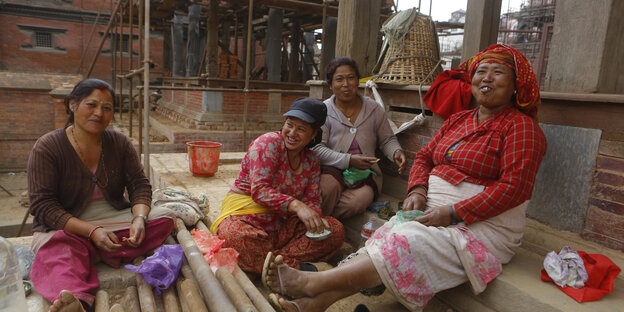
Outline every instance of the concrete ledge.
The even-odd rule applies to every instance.
[[[461,311],[487,311],[516,312],[525,311],[529,312],[540,311],[548,312],[614,311],[624,311],[624,282],[617,278],[613,293],[608,294],[599,301],[579,303],[574,300],[558,289],[553,283],[540,281],[540,272],[542,268],[543,257],[524,248],[519,248],[511,262],[503,266],[503,272],[497,279],[490,283],[485,291],[476,297],[473,293],[469,285],[465,284],[439,293],[437,297],[444,302]]]

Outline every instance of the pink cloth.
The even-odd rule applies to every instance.
[[[350,147],[349,148],[348,153],[353,155],[354,154],[361,154],[361,149],[360,151],[359,145],[356,138],[354,138],[352,142]]]
[[[57,299],[61,290],[70,290],[76,298],[92,306],[95,298],[94,293],[99,287],[99,282],[94,264],[99,258],[103,262],[115,268],[119,268],[121,262],[128,262],[160,246],[170,234],[173,228],[173,221],[167,217],[154,220],[148,221],[146,228],[146,237],[142,245],[137,248],[123,246],[118,252],[108,253],[96,248],[89,239],[61,230],[57,231],[38,251],[32,266],[30,276],[37,292],[43,297],[51,302]],[[114,232],[119,239],[129,236],[129,230]]]

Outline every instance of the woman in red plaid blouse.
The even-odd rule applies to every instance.
[[[375,289],[388,288],[402,304],[413,311],[420,311],[437,292],[469,282],[476,294],[482,292],[488,283],[501,273],[503,263],[507,263],[513,255],[512,248],[519,246],[524,230],[526,206],[530,198],[538,169],[546,150],[546,139],[535,119],[540,98],[536,80],[528,61],[519,51],[504,45],[493,45],[459,66],[469,83],[460,83],[469,89],[478,108],[459,112],[450,116],[432,139],[416,156],[410,173],[407,198],[402,209],[424,211],[423,215],[411,221],[399,223],[395,217],[376,231],[363,249],[335,269],[318,273],[305,273],[281,265],[281,259],[277,257],[267,271],[268,285],[276,292],[299,299],[290,302],[273,294],[272,301],[286,310],[322,311],[337,300],[363,290],[368,293]],[[458,95],[441,92],[437,99],[443,102]],[[467,91],[461,87],[454,92],[461,93]]]

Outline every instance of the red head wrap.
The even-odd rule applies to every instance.
[[[445,71],[438,76],[425,96],[424,101],[432,111],[445,119],[452,114],[468,108],[470,103],[471,95],[471,80],[479,63],[500,63],[513,69],[516,77],[515,85],[517,91],[514,106],[532,118],[536,119],[539,105],[541,103],[538,84],[529,62],[524,55],[512,47],[501,44],[494,44],[463,63],[455,70]]]
[[[459,66],[459,69],[468,72],[471,80],[477,67],[482,63],[499,63],[507,66],[513,69],[516,77],[515,84],[517,92],[514,106],[521,111],[536,120],[538,108],[541,102],[538,84],[529,62],[525,56],[517,50],[509,46],[501,44],[494,44],[479,53],[472,58],[467,60]]]

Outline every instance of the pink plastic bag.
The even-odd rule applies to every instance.
[[[219,239],[218,236],[209,233],[205,231],[196,229],[192,229],[190,232],[193,238],[203,255],[211,255],[218,251],[225,242],[225,240]]]
[[[175,281],[179,273],[182,263],[184,254],[180,245],[165,245],[155,250],[153,255],[145,259],[139,266],[131,265],[125,265],[126,269],[133,272],[142,274],[145,281],[153,287],[156,294],[160,295],[162,290],[168,289],[171,284]]]
[[[229,248],[220,248],[217,252],[209,257],[205,257],[210,265],[212,271],[215,273],[218,268],[224,266],[233,274],[237,263],[237,259],[239,254],[235,249]]]

